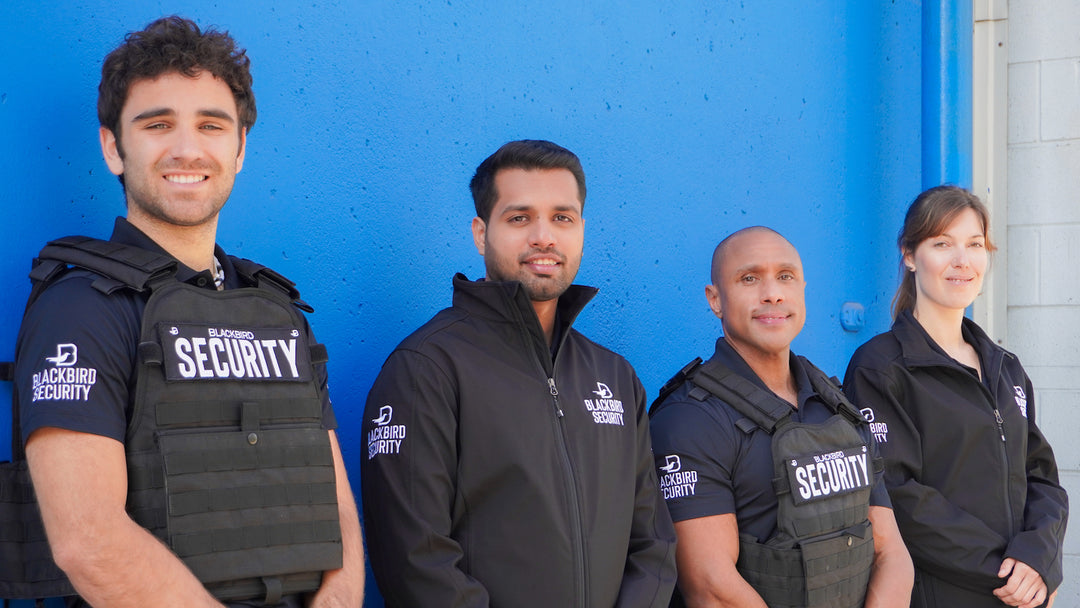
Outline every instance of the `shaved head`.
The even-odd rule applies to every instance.
[[[754,226],[737,231],[723,240],[714,251],[712,270],[712,284],[705,286],[705,294],[712,311],[721,321],[724,338],[756,372],[764,364],[786,366],[791,342],[802,329],[805,318],[805,283],[801,260],[795,247],[775,230],[760,226]]]
[[[713,254],[710,275],[711,284],[719,286],[719,275],[724,257],[734,243],[740,240],[743,236],[760,233],[769,233],[775,235],[786,242],[790,245],[789,241],[773,229],[763,226],[751,226],[737,231],[724,238],[716,247]]]

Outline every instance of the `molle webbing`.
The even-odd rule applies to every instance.
[[[123,288],[149,294],[138,352],[135,406],[127,431],[128,511],[132,518],[169,544],[209,591],[220,599],[258,599],[275,604],[282,595],[317,590],[324,571],[341,567],[342,554],[334,464],[327,431],[322,428],[322,393],[312,366],[327,361],[325,346],[307,344],[306,327],[296,308],[311,311],[300,299],[293,283],[278,273],[250,261],[230,257],[241,283],[255,288],[217,292],[175,281],[178,263],[169,256],[121,244],[82,237],[69,237],[50,242],[37,257],[30,275],[34,285],[28,308],[40,293],[72,266],[95,273],[91,286],[107,295]],[[162,350],[161,331],[189,331],[194,323],[231,332],[250,328],[251,337],[230,342],[249,367],[243,378],[191,378],[186,381],[167,380],[162,372],[172,353]],[[283,359],[269,360],[287,345],[300,374],[285,378],[271,378],[266,363],[276,372]],[[36,598],[72,593],[70,586],[58,591],[40,585],[34,588]],[[266,352],[254,350],[266,343]]]
[[[803,544],[798,548],[780,549],[756,542],[754,538],[741,535],[737,568],[744,579],[754,587],[771,608],[862,608],[871,571],[865,564],[872,563],[874,552],[873,538],[869,523],[865,522],[823,539]],[[805,587],[791,582],[805,581]]]
[[[53,562],[25,460],[0,463],[0,573],[0,598],[15,599],[31,599],[72,595],[76,593],[64,574]]]
[[[144,312],[135,406],[126,441],[129,457],[129,512],[135,520],[164,540],[214,595],[221,599],[275,598],[278,594],[317,590],[322,572],[341,567],[341,542],[333,457],[327,431],[322,428],[322,397],[312,367],[327,358],[321,345],[308,346],[302,321],[293,303],[293,295],[275,280],[258,289],[212,291],[173,281],[154,290]],[[285,377],[265,372],[286,364],[261,362],[263,373],[230,375],[221,358],[227,343],[246,346],[249,372],[258,370],[255,357],[271,357],[285,348],[257,353],[259,343],[275,343],[284,335],[300,375]],[[177,374],[176,365],[191,365],[187,374]],[[175,357],[185,347],[184,358]]]

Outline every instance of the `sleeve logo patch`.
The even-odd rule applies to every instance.
[[[312,373],[307,345],[296,328],[242,328],[184,324],[163,324],[158,327],[163,349],[166,377],[169,381],[218,380],[268,381],[277,382],[287,381],[306,382],[311,379]]]
[[[665,456],[665,464],[658,467],[660,473],[659,482],[662,493],[665,500],[694,496],[698,479],[698,474],[696,470],[682,470],[681,456],[675,454]]]
[[[383,405],[379,411],[379,416],[371,421],[376,425],[368,434],[368,456],[369,460],[380,454],[396,454],[400,453],[402,443],[406,436],[406,424],[390,424],[393,416],[393,408],[389,405]]]
[[[867,421],[871,432],[878,444],[887,443],[888,439],[888,430],[887,423],[883,422],[877,422],[875,414],[872,408],[867,407],[861,410],[862,414]]]
[[[796,505],[824,499],[833,495],[844,494],[870,488],[872,484],[872,470],[869,464],[869,451],[866,445],[790,460],[787,464],[789,480]]]
[[[96,384],[97,369],[77,366],[78,360],[78,347],[74,344],[57,344],[57,355],[44,358],[49,365],[32,375],[32,402],[43,401],[88,401],[91,388]]]

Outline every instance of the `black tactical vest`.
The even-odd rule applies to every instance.
[[[685,381],[693,383],[688,396],[704,402],[711,394],[727,403],[745,417],[735,423],[745,434],[760,428],[772,436],[771,447],[774,471],[773,486],[778,500],[777,527],[773,535],[763,544],[751,535],[741,534],[737,570],[771,608],[860,608],[864,602],[874,555],[872,530],[868,517],[869,499],[874,480],[882,466],[856,428],[867,423],[860,413],[820,370],[801,357],[813,388],[835,414],[822,424],[793,423],[791,405],[713,360],[703,364],[697,358],[664,386],[654,408]]]
[[[268,269],[246,260],[231,258],[246,287],[223,291],[203,289],[175,280],[176,262],[169,257],[107,241],[73,237],[51,242],[40,254],[31,276],[36,282],[31,301],[53,278],[66,272],[69,264],[101,275],[92,285],[107,294],[126,288],[149,294],[143,317],[138,353],[134,408],[126,433],[129,516],[167,543],[212,594],[221,599],[262,599],[272,604],[285,594],[316,590],[324,572],[342,566],[342,550],[332,453],[327,431],[322,429],[322,396],[312,366],[327,360],[323,345],[309,346],[298,306],[307,309],[290,281]]]

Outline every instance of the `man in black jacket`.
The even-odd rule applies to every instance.
[[[570,326],[597,289],[572,285],[582,256],[585,184],[580,162],[573,153],[547,141],[509,142],[481,164],[470,184],[477,212],[472,224],[474,242],[485,261],[486,279],[473,282],[458,274],[454,279],[454,303],[402,342],[386,361],[368,397],[364,427],[367,451],[362,463],[363,500],[372,568],[388,606],[506,606],[521,607],[666,606],[674,584],[674,530],[659,493],[652,463],[644,390],[627,361],[584,337]]]

